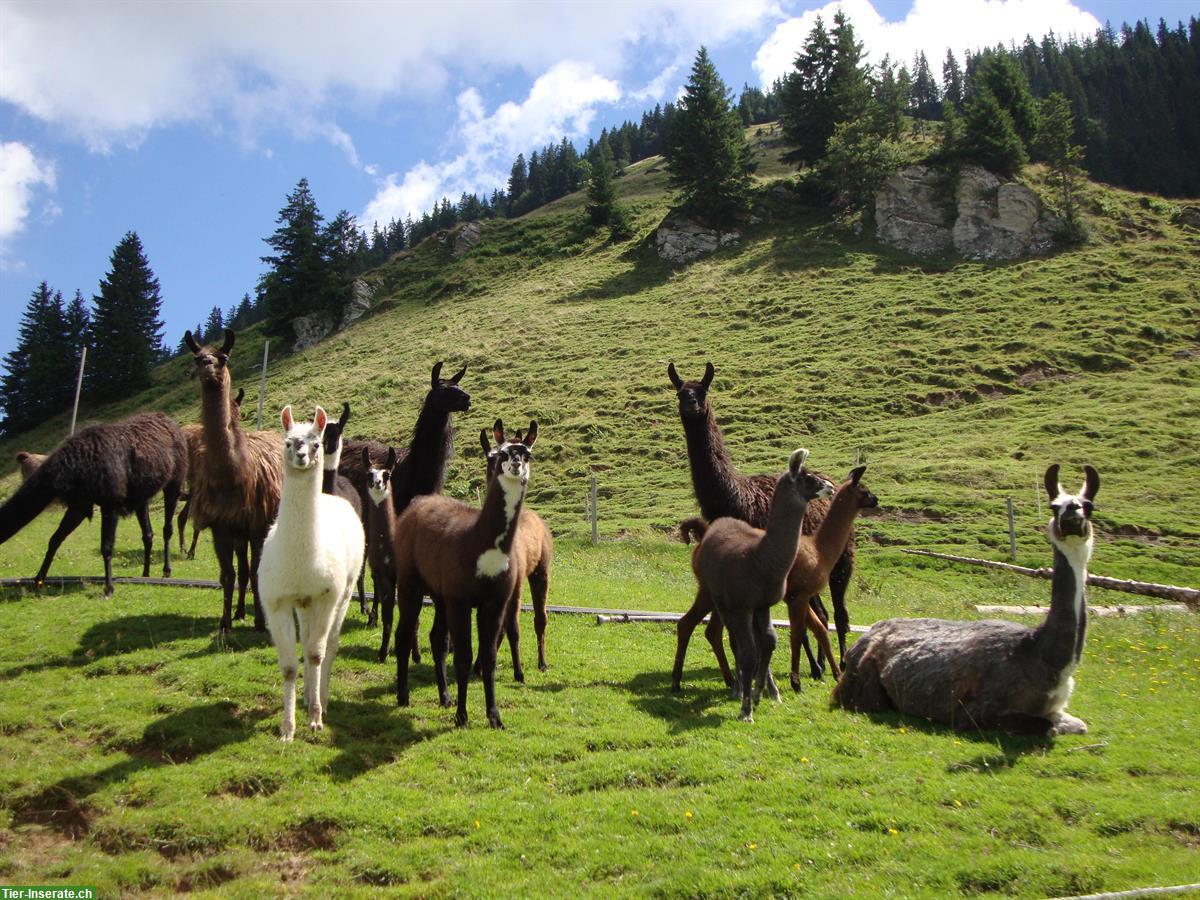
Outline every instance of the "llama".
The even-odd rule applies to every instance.
[[[278,653],[283,677],[283,712],[282,740],[291,742],[295,729],[295,685],[298,672],[295,619],[299,619],[299,635],[305,654],[305,693],[310,730],[321,731],[328,706],[329,677],[337,651],[341,629],[363,561],[364,545],[361,522],[349,503],[342,498],[322,492],[322,433],[328,421],[323,408],[316,407],[313,423],[295,423],[290,406],[285,406],[281,415],[283,430],[283,484],[278,516],[262,546],[260,577],[263,609]]]
[[[189,474],[196,472],[196,452],[202,440],[203,427],[199,422],[181,426],[188,444],[189,454]],[[177,518],[177,530],[179,537],[180,552],[185,553],[185,532],[191,509],[191,486],[189,481],[188,490],[181,494],[182,506]],[[231,424],[240,425],[240,412],[245,392],[242,387],[232,401],[231,414]],[[190,560],[194,558],[201,529],[193,521],[192,540],[186,551],[186,557]],[[244,564],[239,566],[238,576],[239,584],[243,598],[245,593],[245,584],[243,580],[243,569],[247,581],[249,574]]]
[[[876,712],[893,709],[961,729],[997,729],[1050,735],[1087,733],[1086,723],[1064,711],[1074,686],[1073,673],[1080,660],[1086,627],[1085,573],[1093,547],[1092,510],[1099,483],[1097,471],[1084,465],[1085,481],[1078,495],[1069,495],[1058,482],[1059,465],[1053,464],[1045,473],[1044,482],[1053,515],[1046,528],[1054,552],[1050,612],[1036,628],[1003,621],[954,621],[934,619],[892,619],[877,623],[851,647],[832,701],[849,710]]]
[[[395,600],[396,576],[394,558],[394,539],[396,515],[390,498],[390,485],[397,454],[394,448],[389,448],[386,460],[381,469],[371,465],[368,447],[362,448],[364,466],[368,473],[367,501],[364,508],[367,540],[367,560],[371,570],[376,601],[381,601],[387,613],[386,621],[390,623]],[[390,625],[384,629],[378,657],[381,663],[386,661],[390,639]],[[417,642],[416,622],[411,642],[411,658],[414,663],[421,662]]]
[[[408,650],[425,588],[435,599],[436,611],[432,644],[440,705],[450,706],[445,670],[447,631],[456,651],[454,661],[458,692],[456,726],[467,725],[466,694],[472,668],[471,641],[471,608],[477,609],[477,623],[487,718],[492,728],[504,728],[495,702],[494,673],[499,634],[522,572],[518,570],[513,551],[521,531],[521,513],[528,482],[536,427],[519,442],[504,444],[495,451],[495,475],[490,479],[482,508],[476,509],[437,494],[415,498],[395,524],[395,557],[400,619],[396,634],[397,702],[402,706],[409,705]]]
[[[668,367],[668,376],[678,395],[680,418],[684,428],[693,486],[703,517],[709,521],[726,516],[740,519],[755,527],[764,528],[777,475],[743,476],[734,468],[707,396],[716,369],[708,362],[702,380],[683,382],[672,363]],[[841,651],[845,654],[845,635],[850,626],[843,599],[853,571],[854,542],[852,531],[844,551],[830,575],[829,581]],[[684,657],[694,629],[711,611],[710,607],[693,605],[677,623],[677,648],[671,691],[680,692]],[[822,677],[819,662],[814,658],[804,629],[793,629],[790,680],[793,690],[800,691],[799,646],[805,650],[813,679]],[[705,633],[727,684],[733,684],[722,641],[723,626],[718,616],[710,616]],[[809,504],[803,528],[806,533],[814,532],[826,514],[827,502],[819,500]],[[828,618],[818,595],[810,601],[819,614],[825,629]],[[803,621],[808,616],[798,609],[794,617]]]
[[[41,454],[24,451],[19,451],[15,456],[15,460],[18,465],[22,481],[28,480],[47,458],[47,454]]]
[[[394,511],[398,517],[416,495],[440,494],[444,485],[446,465],[453,453],[452,413],[469,410],[470,395],[458,385],[466,371],[466,365],[448,380],[440,377],[443,363],[439,361],[432,368],[431,387],[426,395],[408,447],[398,452],[390,480],[390,488]],[[338,470],[365,496],[368,486],[368,466],[364,465],[361,449],[365,446],[369,451],[369,460],[376,464],[381,463],[388,454],[389,447],[378,441],[359,441],[344,441],[344,453]],[[390,634],[392,610],[384,606],[384,635]],[[373,626],[377,620],[377,611],[381,605],[377,597],[369,614],[368,624]]]
[[[180,427],[162,412],[134,415],[115,423],[92,425],[81,430],[54,449],[0,509],[0,543],[6,542],[56,499],[67,508],[50,542],[34,583],[41,587],[60,544],[99,506],[101,513],[101,549],[105,573],[104,597],[113,595],[111,562],[118,518],[134,512],[141,527],[144,552],[142,577],[149,577],[153,535],[149,515],[149,501],[161,490],[165,503],[163,575],[171,576],[170,543],[175,505],[187,477],[187,444]]]
[[[198,526],[211,528],[223,593],[222,634],[231,631],[233,617],[234,553],[248,545],[250,553],[249,570],[254,602],[254,629],[264,631],[266,624],[261,605],[257,574],[264,538],[277,513],[282,483],[282,470],[277,435],[272,432],[244,432],[232,417],[228,360],[235,341],[235,333],[227,328],[221,348],[201,347],[188,330],[183,338],[195,357],[193,374],[199,382],[202,412],[202,440],[196,451],[196,470],[193,475],[192,505]],[[245,618],[244,594],[239,597],[236,619]]]
[[[521,512],[521,526],[514,544],[513,555],[520,573],[505,628],[509,641],[515,680],[523,683],[524,675],[519,652],[520,578],[528,580],[534,613],[535,629],[538,645],[538,667],[541,672],[548,669],[545,647],[545,633],[547,622],[547,601],[553,552],[553,540],[549,530],[541,518],[532,510],[524,507]],[[486,429],[480,429],[480,441],[486,461],[488,482],[495,476],[495,452],[488,438]],[[523,439],[520,429],[510,438],[506,438],[502,419],[497,419],[492,429],[497,448],[508,443],[521,443]],[[537,422],[531,422],[528,438],[531,443],[537,438]],[[476,674],[481,671],[478,658],[475,667]]]
[[[752,703],[756,705],[765,686],[771,699],[781,699],[769,668],[776,641],[769,608],[784,597],[787,576],[797,558],[805,509],[810,501],[833,494],[832,485],[820,476],[803,470],[808,451],[800,448],[790,455],[786,473],[778,478],[771,500],[765,531],[732,517],[720,517],[708,525],[692,555],[692,567],[699,586],[697,594],[717,610],[729,631],[738,674],[734,690],[741,698],[740,720],[753,722]]]
[[[343,401],[342,414],[337,421],[329,420],[323,433],[323,467],[322,492],[339,496],[350,504],[360,518],[366,539],[365,503],[362,494],[345,476],[339,474],[338,467],[343,451],[343,442],[342,435],[350,417],[350,405]],[[357,583],[359,596],[360,609],[366,612],[365,587],[365,570],[360,575]]]
[[[822,651],[828,660],[835,680],[840,674],[838,665],[833,659],[827,627],[823,627],[812,608],[805,600],[818,594],[828,582],[831,572],[841,557],[856,517],[862,509],[878,507],[878,500],[860,481],[866,469],[864,464],[853,469],[844,483],[836,490],[823,519],[815,532],[803,535],[794,564],[788,574],[785,598],[789,616],[793,661],[796,657],[797,633],[807,624],[813,632]],[[799,685],[797,677],[792,687]]]

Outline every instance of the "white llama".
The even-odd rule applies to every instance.
[[[299,618],[299,635],[305,662],[305,694],[311,730],[323,730],[323,715],[327,709],[330,671],[338,648],[339,634],[364,558],[364,538],[361,522],[350,504],[340,497],[322,493],[322,438],[327,419],[325,411],[317,406],[313,423],[293,421],[290,405],[282,410],[284,477],[278,516],[263,544],[259,573],[260,592],[268,625],[278,652],[283,678],[284,715],[281,740],[292,741],[295,729],[295,694],[297,671],[295,617]]]

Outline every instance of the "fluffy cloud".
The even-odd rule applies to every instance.
[[[588,133],[599,105],[616,103],[622,96],[617,83],[598,74],[591,66],[570,62],[558,63],[536,80],[522,103],[505,102],[488,116],[480,95],[470,88],[458,96],[458,122],[451,140],[464,148],[453,158],[433,164],[423,161],[402,175],[394,172],[383,179],[379,190],[360,217],[363,223],[401,221],[410,214],[416,218],[444,196],[456,199],[462,192],[487,194],[506,183],[509,167],[518,154],[560,140],[564,135],[572,139]]]
[[[715,44],[780,16],[771,0],[711,0],[699,16],[691,0],[628,0],[615,8],[607,2],[379,3],[368,0],[310,0],[304,3],[215,0],[167,3],[115,2],[58,4],[31,0],[6,0],[0,39],[0,98],[47,122],[62,125],[97,150],[139,142],[150,129],[174,123],[230,119],[246,135],[267,126],[296,127],[299,134],[327,138],[354,156],[339,133],[314,126],[334,104],[374,104],[387,98],[438,91],[449,82],[451,72],[472,77],[499,70],[523,70],[533,77],[565,59],[586,59],[611,78],[647,47],[690,50],[703,41]]]
[[[12,238],[25,228],[36,189],[42,187],[53,189],[55,185],[55,169],[52,163],[38,159],[26,145],[16,142],[0,143],[0,266],[7,266],[7,245]],[[47,208],[52,214],[58,209],[51,204]]]
[[[961,58],[963,51],[1022,41],[1028,34],[1037,39],[1052,31],[1058,36],[1088,36],[1102,25],[1095,17],[1065,0],[916,0],[903,21],[887,22],[868,0],[838,0],[777,25],[769,39],[760,47],[753,64],[764,87],[790,70],[819,14],[829,28],[838,7],[843,10],[853,24],[857,39],[864,42],[869,61],[877,63],[887,54],[894,61],[910,64],[916,52],[924,50],[937,78],[947,49],[951,49]]]

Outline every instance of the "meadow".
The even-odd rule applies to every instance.
[[[376,637],[352,611],[334,674],[328,731],[290,746],[279,744],[279,673],[272,646],[244,625],[218,639],[218,592],[120,585],[110,601],[93,588],[0,591],[0,881],[94,884],[113,894],[216,889],[236,895],[390,889],[408,895],[649,894],[1056,895],[1200,881],[1200,756],[1194,747],[1200,698],[1200,633],[1191,614],[1092,620],[1071,711],[1089,723],[1090,734],[1053,741],[947,730],[896,716],[851,715],[828,707],[828,679],[739,724],[703,639],[692,640],[681,697],[668,693],[675,632],[669,624],[599,624],[585,616],[551,617],[548,673],[532,667],[532,622],[524,621],[527,684],[515,685],[503,650],[497,692],[507,731],[487,730],[476,684],[466,731],[436,705],[428,661],[416,667],[412,708],[394,707],[394,667],[373,662]],[[435,361],[466,366],[472,411],[455,417],[458,445],[446,492],[473,500],[484,483],[477,433],[500,415],[511,426],[540,422],[529,500],[557,535],[551,603],[683,611],[695,588],[674,524],[695,512],[668,361],[687,379],[718,368],[709,398],[742,472],[779,471],[793,447],[810,447],[812,465],[840,479],[860,457],[882,509],[859,523],[857,568],[847,603],[855,625],[903,614],[977,617],[975,603],[1046,603],[1047,583],[905,556],[904,546],[1007,558],[1006,498],[1015,500],[1019,563],[1048,565],[1041,473],[1056,460],[1072,480],[1088,462],[1101,471],[1094,573],[1196,586],[1200,541],[1200,235],[1177,222],[1173,204],[1091,184],[1085,193],[1092,241],[1080,249],[1016,263],[921,262],[884,250],[846,224],[763,195],[764,218],[736,245],[678,270],[654,256],[652,229],[670,206],[660,160],[645,160],[617,181],[639,237],[617,246],[579,225],[580,197],[568,197],[519,220],[486,223],[482,244],[457,260],[437,237],[368,274],[379,302],[365,320],[302,354],[271,353],[265,427],[284,403],[354,408],[348,432],[406,443]],[[185,359],[161,365],[149,392],[86,415],[104,420],[149,407],[195,422],[199,405]],[[52,509],[0,549],[0,576],[32,576],[58,517]],[[50,574],[98,573],[98,523],[87,524],[65,543]],[[231,362],[250,428],[263,333],[241,333]],[[50,449],[67,429],[61,418],[0,446],[0,494],[13,491],[12,452]],[[140,574],[140,541],[132,519],[119,527],[115,574]],[[756,134],[763,187],[786,176],[767,133]],[[583,505],[590,476],[599,481],[600,546],[591,547]],[[176,564],[178,578],[216,578],[207,536],[194,560]],[[1130,598],[1095,590],[1088,602],[1112,605]]]

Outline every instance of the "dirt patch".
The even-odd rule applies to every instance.
[[[1015,389],[1003,384],[979,384],[975,386],[975,390],[979,397],[986,400],[990,400],[999,399],[1017,392]]]
[[[1151,529],[1132,523],[1125,523],[1108,529],[1108,537],[1132,540],[1144,543],[1155,543],[1161,540],[1164,535]]]
[[[225,794],[245,798],[273,795],[280,787],[278,780],[265,776],[261,777],[252,775],[239,778],[231,779],[223,784],[216,793]]]
[[[229,867],[220,864],[205,867],[193,872],[186,873],[176,881],[175,890],[181,893],[214,888],[233,880],[237,877],[237,873]]]
[[[316,850],[331,850],[337,846],[337,838],[341,831],[340,825],[328,819],[310,818],[299,824],[271,842],[275,848],[293,852],[302,852]]]
[[[878,508],[870,518],[886,522],[902,522],[908,524],[942,523],[948,520],[948,516],[943,512],[929,508],[915,509],[891,507],[887,508]]]
[[[13,808],[13,825],[31,824],[47,826],[62,835],[73,840],[81,839],[89,833],[94,812],[85,804],[80,804],[68,790],[56,785],[30,797],[19,800]]]
[[[1025,387],[1044,381],[1068,381],[1072,379],[1071,375],[1044,363],[1034,363],[1014,370],[1014,381],[1018,386]]]

